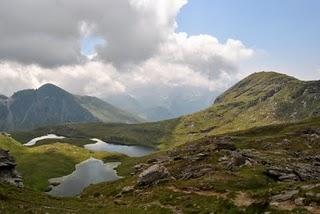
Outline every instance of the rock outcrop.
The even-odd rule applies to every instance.
[[[4,182],[15,185],[15,186],[19,187],[23,187],[23,184],[21,176],[19,174],[16,169],[16,164],[14,158],[8,153],[10,152],[2,149],[0,149],[0,182]]]
[[[288,165],[284,167],[278,166],[274,166],[270,167],[265,170],[265,174],[270,177],[277,181],[305,181],[320,180],[320,166],[317,165],[313,163],[296,163],[294,164]]]
[[[156,164],[149,167],[149,168],[145,170],[139,175],[138,182],[138,186],[150,186],[152,185],[157,184],[162,181],[164,181],[170,178],[170,174],[166,167],[163,166],[158,164]]]

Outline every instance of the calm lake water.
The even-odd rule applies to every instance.
[[[84,189],[90,185],[108,181],[114,181],[120,179],[115,168],[122,163],[117,162],[113,163],[103,163],[103,161],[91,158],[77,165],[76,164],[76,169],[72,174],[59,178],[54,178],[49,180],[50,183],[59,183],[59,185],[55,186],[48,194],[59,197],[70,197],[79,195]],[[121,153],[131,157],[140,157],[145,156],[155,151],[154,149],[147,147],[139,146],[135,146],[119,145],[107,143],[99,139],[91,139],[94,143],[85,145],[84,147],[89,150],[94,151],[104,151]],[[52,135],[49,135],[34,139],[33,139],[32,143],[28,143],[28,145],[34,145],[38,141],[44,139],[58,139],[65,138],[60,136]]]
[[[29,143],[23,144],[26,146],[32,146],[34,145],[39,141],[47,139],[62,139],[66,138],[62,136],[58,136],[54,134],[49,134],[47,135],[35,138],[28,142]]]
[[[131,157],[141,157],[150,154],[156,150],[153,149],[148,147],[140,146],[131,146],[125,145],[111,144],[103,141],[99,139],[93,138],[95,139],[90,139],[95,142],[97,143],[92,144],[88,144],[84,146],[87,149],[93,151],[102,151],[115,152],[119,153],[124,154]]]
[[[108,163],[104,164],[103,161],[92,158],[76,165],[76,169],[72,174],[59,178],[49,179],[50,183],[55,182],[61,183],[59,185],[54,187],[48,194],[59,197],[70,197],[78,195],[87,187],[91,184],[96,184],[101,182],[110,181],[114,181],[122,178],[118,176],[115,168],[121,164],[120,162]]]

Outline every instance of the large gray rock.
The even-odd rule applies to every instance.
[[[166,167],[163,166],[158,164],[155,164],[150,167],[142,172],[139,176],[138,181],[138,186],[148,186],[155,185],[162,181],[166,180],[170,178],[170,174]]]
[[[311,160],[311,163],[295,163],[284,167],[282,166],[272,166],[266,169],[265,172],[266,175],[278,181],[319,181],[320,179],[320,167],[316,163],[318,162],[312,162]]]
[[[214,170],[212,166],[208,164],[203,164],[205,165],[199,164],[201,165],[189,165],[185,167],[176,175],[175,176],[176,179],[191,179],[198,178],[204,176],[213,172]]]
[[[10,155],[8,151],[1,149],[0,150],[0,182],[4,182],[15,185],[19,187],[23,187],[23,184],[22,179],[18,172],[16,170],[16,164],[14,158]]]
[[[272,166],[265,170],[265,174],[270,177],[277,181],[296,181],[300,180],[300,179],[295,173],[293,169],[281,167]]]
[[[247,158],[240,153],[236,151],[235,151],[231,153],[231,158],[229,162],[228,163],[227,168],[229,169],[233,169],[234,167],[238,167],[244,165],[246,163],[247,159]]]
[[[314,163],[308,164],[302,163],[298,163],[293,166],[295,173],[299,176],[300,180],[304,181],[313,180],[320,180],[320,166],[319,166]]]
[[[271,199],[273,202],[277,202],[286,201],[291,199],[300,192],[297,190],[292,190],[290,191],[285,191],[282,193],[278,195],[273,196]]]

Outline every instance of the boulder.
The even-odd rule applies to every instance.
[[[320,180],[320,166],[318,166],[312,162],[310,163],[296,163],[288,165],[284,167],[280,166],[272,166],[266,169],[265,172],[266,175],[278,181],[308,181],[316,181]]]
[[[189,165],[185,167],[177,174],[175,176],[176,179],[189,179],[198,178],[210,173],[214,170],[212,166],[208,164],[205,164],[201,165]]]
[[[313,181],[320,180],[320,166],[314,165],[312,161],[310,164],[300,163],[296,164],[292,167],[294,170],[295,174],[296,174],[299,176],[300,180],[304,181],[315,180]]]
[[[273,196],[271,199],[272,202],[279,202],[286,201],[291,199],[300,192],[297,190],[292,190],[290,191],[285,191],[280,194]]]
[[[145,164],[141,163],[143,164],[138,164],[134,166],[134,174],[136,174],[141,172],[149,165]]]
[[[272,167],[267,168],[264,173],[268,176],[272,178],[277,181],[295,181],[299,180],[299,177],[293,172],[295,171],[289,168],[285,168],[272,166]]]
[[[226,169],[233,170],[237,168],[245,165],[248,166],[252,166],[258,163],[255,159],[256,157],[252,154],[247,151],[228,151],[227,150],[228,154],[218,159],[218,160],[222,166],[223,165]]]
[[[236,151],[235,151],[231,153],[231,158],[227,165],[228,170],[229,169],[233,169],[235,167],[239,167],[245,164],[246,164],[247,158],[240,153]]]
[[[155,185],[162,181],[167,180],[170,178],[170,174],[166,167],[163,166],[158,164],[155,164],[145,170],[139,175],[138,180],[138,186],[148,186]]]
[[[306,199],[302,197],[298,197],[300,198],[295,199],[295,201],[294,201],[297,206],[304,206],[305,202],[306,204]]]

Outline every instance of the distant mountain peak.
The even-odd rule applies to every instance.
[[[264,71],[260,72],[257,72],[250,75],[242,80],[226,91],[216,99],[214,103],[233,102],[251,99],[255,99],[260,96],[268,96],[273,93],[275,93],[286,87],[290,82],[301,83],[302,81],[288,75],[271,71]]]
[[[204,134],[219,134],[229,132],[244,130],[250,128],[280,123],[295,122],[311,118],[320,116],[320,81],[302,81],[290,76],[284,74],[273,72],[259,72],[250,75],[239,82],[218,97],[213,105],[205,110],[188,116],[182,119],[183,123],[178,126],[185,128],[184,133],[188,133],[199,132],[199,126]]]
[[[141,121],[137,118],[129,113],[121,110],[95,97],[76,96],[53,84],[48,83],[35,90],[33,89],[28,89],[16,92],[12,95],[10,105],[4,105],[6,99],[0,99],[0,130],[6,130],[10,131],[19,130],[25,130],[32,129],[44,126],[59,125],[71,122],[75,123],[92,122],[106,122],[129,123],[137,123]]]
[[[256,72],[250,75],[243,80],[249,79],[253,79],[258,80],[258,79],[265,80],[269,80],[273,79],[278,78],[282,79],[297,80],[297,79],[293,77],[286,74],[281,73],[273,71],[263,71],[259,72]]]
[[[44,84],[38,88],[38,91],[45,90],[61,90],[65,91],[65,90],[61,88],[54,84],[50,83],[45,83],[47,84]]]

